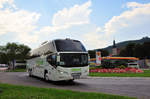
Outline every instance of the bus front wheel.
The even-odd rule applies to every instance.
[[[68,82],[73,83],[74,81],[74,79],[70,79],[72,80],[68,80]]]
[[[32,70],[30,69],[28,70],[29,74],[29,78],[30,77],[34,76],[32,74]]]
[[[48,73],[45,73],[44,78],[47,82],[48,80],[49,82]]]

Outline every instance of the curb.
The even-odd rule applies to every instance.
[[[145,80],[147,80],[145,79],[150,80],[150,77],[94,77],[88,76],[87,79],[133,79],[142,80],[140,79]]]

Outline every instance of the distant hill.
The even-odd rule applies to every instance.
[[[123,41],[123,42],[116,43],[117,48],[121,48],[125,47],[128,43],[137,43],[141,44],[145,42],[150,42],[150,38],[148,37],[143,37],[142,39],[136,40]],[[109,51],[109,54],[112,50],[112,46],[112,45],[105,48],[103,48]]]

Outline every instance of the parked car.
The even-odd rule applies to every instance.
[[[6,64],[0,64],[0,71],[4,71],[8,69],[8,65]]]
[[[139,66],[138,62],[131,62],[133,63],[128,63],[128,67],[139,68]]]

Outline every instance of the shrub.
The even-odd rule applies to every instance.
[[[0,93],[2,93],[2,89],[0,89]]]
[[[95,69],[90,69],[90,72],[94,72],[105,73],[143,73],[143,71],[141,69],[131,68],[119,69],[121,68],[108,69],[103,69],[97,68]]]
[[[124,69],[127,67],[123,65],[122,65],[117,68]]]
[[[101,69],[103,67],[99,66],[92,66],[94,67],[89,67],[89,69]]]
[[[102,65],[101,63],[102,68],[108,68],[106,69],[111,68],[115,68],[115,66],[108,60],[102,61]]]

